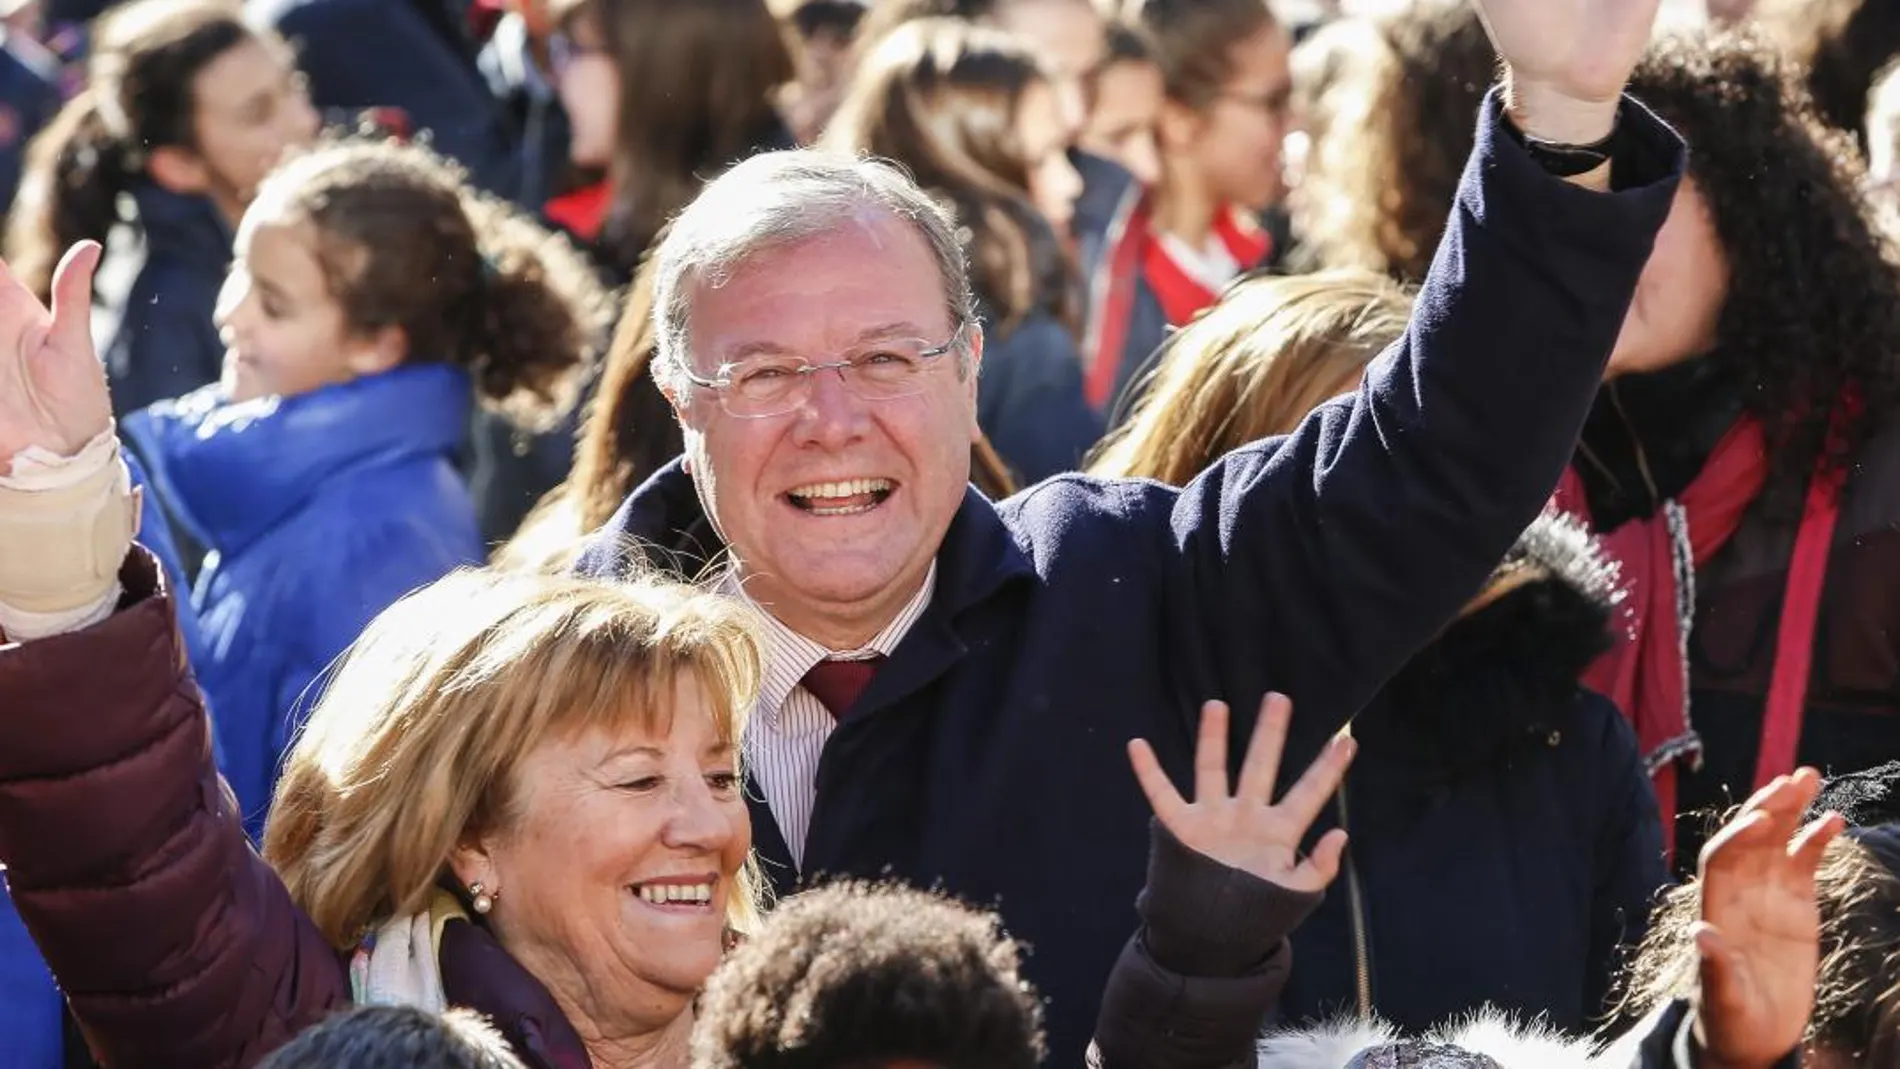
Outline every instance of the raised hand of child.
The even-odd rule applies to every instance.
[[[1700,956],[1700,980],[1696,1003],[1696,1038],[1704,1054],[1703,1069],[1766,1069],[1800,1044],[1813,1008],[1819,963],[1819,913],[1815,897],[1815,877],[1823,852],[1845,824],[1839,814],[1830,814],[1801,830],[1799,821],[1819,790],[1820,776],[1805,767],[1793,775],[1780,777],[1756,793],[1704,848],[1699,859],[1702,916],[1693,931]]]
[[[1226,865],[1293,891],[1314,892],[1326,888],[1336,875],[1346,843],[1346,831],[1335,828],[1320,839],[1310,856],[1301,859],[1298,848],[1315,818],[1340,785],[1356,748],[1350,736],[1335,737],[1276,806],[1273,796],[1292,707],[1286,696],[1271,694],[1266,696],[1243,763],[1237,789],[1230,794],[1227,757],[1230,711],[1225,703],[1212,700],[1203,706],[1196,747],[1194,801],[1184,800],[1160,765],[1148,742],[1137,739],[1130,743],[1130,757],[1138,779],[1158,819],[1183,845]]]

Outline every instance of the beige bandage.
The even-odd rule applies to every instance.
[[[133,491],[125,465],[114,451],[109,462],[76,483],[44,489],[22,489],[0,483],[0,602],[13,609],[42,614],[66,612],[93,604],[112,590],[140,522],[140,495]]]

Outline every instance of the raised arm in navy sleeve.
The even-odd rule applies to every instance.
[[[1301,763],[1459,610],[1544,505],[1570,456],[1683,167],[1683,144],[1666,126],[1633,103],[1624,103],[1616,193],[1591,192],[1548,175],[1507,131],[1495,93],[1484,104],[1477,140],[1446,232],[1404,337],[1371,366],[1358,393],[1318,408],[1289,436],[1245,447],[1217,463],[1179,495],[1171,516],[1170,649],[1182,709],[1214,696],[1250,710],[1267,688],[1286,692],[1296,704],[1287,760]],[[1236,738],[1251,730],[1250,717],[1235,717]]]

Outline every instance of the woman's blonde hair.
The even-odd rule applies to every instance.
[[[419,911],[444,875],[451,850],[474,834],[507,828],[517,817],[523,759],[546,741],[591,729],[666,733],[676,712],[673,685],[686,675],[696,679],[706,693],[719,739],[736,745],[758,684],[760,657],[744,610],[721,597],[675,582],[644,578],[612,584],[564,577],[462,570],[404,599],[377,618],[344,658],[292,750],[275,794],[263,850],[298,904],[338,949],[353,948],[373,923]],[[756,877],[742,875],[730,922],[743,931],[756,916]]]
[[[1102,476],[1151,478],[1174,485],[1187,483],[1223,454],[1249,442],[1290,432],[1315,406],[1356,386],[1367,364],[1403,334],[1412,305],[1409,292],[1374,272],[1339,270],[1301,276],[1259,277],[1236,284],[1215,304],[1170,339],[1158,365],[1126,422],[1098,449],[1089,471]]]

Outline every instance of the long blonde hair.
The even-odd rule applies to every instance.
[[[463,570],[405,598],[376,619],[347,655],[294,746],[275,795],[264,841],[264,856],[279,873],[294,900],[338,949],[352,948],[375,922],[420,911],[445,871],[450,852],[470,835],[510,826],[520,793],[517,775],[524,758],[545,740],[592,728],[665,734],[674,715],[673,684],[688,672],[709,697],[719,739],[736,744],[758,684],[761,660],[744,610],[717,595],[658,578],[608,584],[546,575]],[[744,931],[756,917],[756,876],[743,873],[729,922]]]
[[[1252,278],[1235,285],[1213,306],[1171,338],[1163,357],[1127,421],[1102,444],[1090,465],[1092,475],[1150,478],[1177,486],[1186,483],[1226,452],[1255,440],[1291,432],[1312,408],[1356,386],[1367,364],[1403,334],[1412,303],[1409,293],[1376,272],[1341,270],[1298,276]]]

